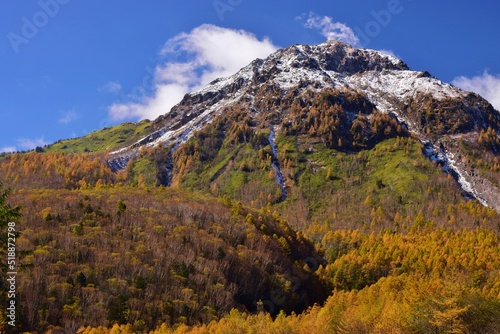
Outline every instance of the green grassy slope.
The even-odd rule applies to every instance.
[[[73,139],[61,140],[45,148],[45,152],[56,153],[60,152],[67,153],[81,153],[85,152],[104,153],[129,146],[148,134],[148,130],[151,125],[150,121],[145,120],[138,123],[124,123],[116,126],[110,127],[95,131],[83,137]]]

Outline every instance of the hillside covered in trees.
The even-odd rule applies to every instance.
[[[22,306],[19,331],[62,333],[103,333],[120,331],[124,333],[215,333],[226,332],[299,333],[432,332],[495,333],[499,330],[500,300],[499,216],[497,212],[462,196],[453,179],[425,157],[418,142],[408,136],[384,139],[374,146],[350,152],[316,143],[309,136],[279,135],[276,141],[286,179],[287,198],[283,201],[274,176],[268,134],[249,131],[249,136],[222,136],[219,144],[209,144],[205,138],[220,138],[215,134],[205,135],[220,125],[216,121],[178,150],[176,161],[188,161],[171,187],[156,187],[154,155],[161,149],[145,151],[121,173],[110,171],[102,154],[31,153],[6,156],[0,163],[0,179],[14,191],[8,197],[9,204],[22,206],[18,244],[20,251],[19,295]]]
[[[0,180],[4,194],[0,199],[1,227],[10,219],[17,221],[18,293],[18,324],[14,330],[20,333],[351,333],[500,333],[500,222],[498,190],[500,186],[500,114],[482,98],[438,81],[427,73],[410,71],[404,62],[370,50],[358,50],[337,41],[316,46],[294,46],[277,52],[265,60],[256,60],[232,77],[217,80],[198,92],[187,94],[170,112],[153,121],[124,124],[94,132],[85,137],[61,141],[29,152],[0,155]],[[401,92],[396,76],[412,87]],[[0,303],[6,303],[6,286],[2,281]],[[4,326],[5,311],[0,308],[0,326]]]

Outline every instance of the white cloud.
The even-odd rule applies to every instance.
[[[77,113],[73,110],[69,110],[68,112],[64,113],[62,117],[58,120],[58,122],[63,124],[67,124],[75,120],[79,117]]]
[[[49,144],[49,143],[45,141],[44,137],[43,136],[41,137],[36,139],[32,139],[24,138],[17,139],[17,145],[15,146],[7,146],[0,148],[0,153],[9,153],[16,152],[19,150],[32,150],[36,148],[37,147],[43,147]]]
[[[152,96],[140,99],[139,101],[113,104],[108,109],[110,117],[114,120],[122,120],[131,118],[142,119],[148,118],[153,119],[160,115],[167,113],[176,104],[181,101],[184,95],[205,85],[217,78],[231,75],[257,58],[264,58],[278,49],[268,38],[260,40],[254,35],[244,30],[236,30],[205,24],[194,29],[188,33],[182,33],[167,41],[161,51],[161,55],[167,59],[156,67],[153,81],[154,91]]]
[[[167,113],[174,105],[180,102],[186,93],[190,90],[189,86],[175,83],[170,84],[158,84],[155,90],[154,96],[145,98],[138,103],[117,103],[110,106],[108,110],[109,116],[114,120],[122,120],[131,118],[140,120],[143,119],[154,119],[160,115]]]
[[[98,89],[100,90],[99,91],[111,93],[115,94],[121,91],[122,87],[120,83],[115,81],[110,81]]]
[[[338,22],[334,22],[332,18],[327,16],[320,16],[313,13],[310,13],[305,22],[304,27],[311,29],[319,29],[322,35],[328,39],[326,40],[335,40],[339,41],[344,42],[353,46],[360,46],[360,41],[358,37],[350,27],[343,23]],[[304,20],[305,14],[297,18],[299,20]]]
[[[10,153],[15,152],[17,151],[16,147],[12,146],[5,146],[7,147],[0,148],[0,153]]]
[[[454,79],[452,83],[456,86],[464,90],[474,92],[480,95],[490,102],[494,107],[495,109],[500,110],[500,75],[493,75],[487,72],[489,71],[484,71],[482,75],[476,76],[470,78],[463,76],[458,77]]]
[[[44,137],[39,137],[41,138],[33,139],[21,138],[16,141],[18,141],[18,145],[21,149],[30,150],[34,149],[39,146],[42,147],[48,144],[49,143],[44,140]]]

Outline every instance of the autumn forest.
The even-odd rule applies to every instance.
[[[276,98],[274,92],[263,92],[259,108],[272,111],[255,116],[241,104],[229,108],[173,152],[171,145],[144,148],[119,172],[109,167],[109,154],[92,148],[82,139],[64,141],[27,153],[3,154],[0,158],[1,206],[1,229],[11,220],[17,221],[18,276],[17,281],[18,320],[15,330],[20,333],[318,333],[500,333],[500,213],[463,193],[453,175],[444,172],[441,164],[426,157],[423,144],[394,118],[378,112],[361,94],[326,91],[321,94]],[[455,143],[480,173],[496,184],[500,182],[499,144],[495,120],[485,128]],[[430,135],[453,134],[468,128],[470,119],[459,113],[447,118],[449,104],[429,101],[421,122]],[[284,179],[285,194],[277,182],[274,166],[278,165]],[[1,281],[0,304],[7,303],[7,284]],[[134,133],[125,125],[116,146]],[[271,128],[276,130],[276,154],[269,141]],[[407,108],[408,117],[414,117],[416,101]],[[1,309],[0,327],[6,326],[5,310]],[[141,122],[137,127],[154,127],[154,122]],[[167,164],[172,165],[172,173],[164,172]]]

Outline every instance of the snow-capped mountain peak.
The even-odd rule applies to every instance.
[[[380,51],[355,48],[339,41],[330,41],[317,45],[295,45],[277,51],[265,59],[257,59],[233,75],[215,80],[206,86],[185,96],[182,101],[153,122],[157,131],[145,137],[130,147],[111,153],[110,165],[115,169],[123,169],[129,158],[135,155],[142,146],[171,145],[173,150],[227,109],[238,104],[254,112],[270,112],[262,106],[262,100],[269,94],[283,97],[291,92],[296,95],[306,92],[318,93],[326,89],[331,89],[348,94],[355,92],[363,96],[379,112],[390,114],[398,120],[400,124],[419,137],[422,142],[430,143],[446,155],[446,136],[474,131],[478,132],[489,124],[495,127],[500,125],[500,114],[486,101],[475,94],[463,91],[458,88],[443,82],[424,71],[413,71],[401,60]],[[436,132],[428,130],[433,121],[423,120],[421,114],[422,109],[430,111],[435,110],[443,110],[442,118],[449,119]],[[485,203],[492,203],[500,209],[498,201],[468,185],[471,195],[480,199]],[[463,175],[464,182],[472,183]],[[446,161],[456,161],[450,156]],[[450,164],[447,169],[454,169]]]

